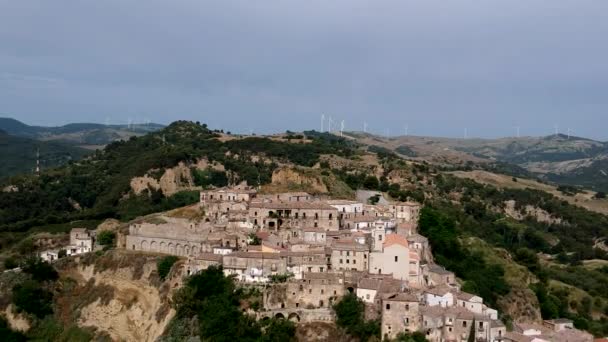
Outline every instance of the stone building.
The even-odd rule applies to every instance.
[[[390,210],[394,218],[395,218],[400,222],[418,222],[419,213],[421,208],[420,204],[411,202],[400,202],[396,203],[390,205]]]
[[[370,253],[370,263],[369,272],[373,274],[386,274],[391,275],[396,279],[409,282],[410,274],[410,251],[407,240],[402,236],[395,234],[390,234],[385,236],[382,240],[381,250]],[[379,243],[374,244],[378,245]]]
[[[383,338],[393,339],[401,332],[414,332],[420,330],[420,323],[419,300],[416,295],[409,293],[394,293],[390,294],[386,294],[382,296],[382,311],[381,334]]]
[[[205,204],[213,202],[248,202],[256,197],[256,191],[253,189],[244,187],[242,188],[225,188],[208,190],[204,190],[200,192],[200,202]]]
[[[257,283],[264,283],[269,281],[271,276],[287,274],[287,269],[286,260],[281,258],[279,253],[245,252],[240,251],[223,256],[223,265],[225,276],[235,275],[237,280],[242,282]]]
[[[287,269],[288,273],[292,273],[296,279],[302,279],[303,273],[323,273],[328,272],[329,269],[325,249],[319,250],[311,250],[302,252],[286,251],[280,253],[281,258],[286,259]]]
[[[340,273],[309,273],[307,272],[303,274],[302,279],[289,281],[287,284],[287,303],[290,307],[311,309],[312,308],[331,308],[335,302],[345,294],[344,283],[344,276]]]
[[[368,271],[369,263],[369,248],[367,244],[362,244],[351,238],[352,239],[341,239],[333,241],[331,247],[332,250],[331,259],[332,270],[341,270]]]
[[[201,253],[195,257],[189,257],[185,265],[186,273],[188,275],[195,274],[212,266],[222,266],[222,254],[206,253]]]
[[[164,217],[153,222],[146,222],[142,221],[132,224],[129,228],[129,234],[126,238],[126,249],[131,250],[169,254],[179,256],[196,256],[202,253],[213,253],[213,246],[218,246],[231,245],[228,247],[236,247],[239,241],[227,238],[225,232],[213,232],[214,228],[211,224],[207,223],[196,224],[183,219],[171,218]]]
[[[94,246],[94,239],[91,233],[85,228],[73,228],[70,232],[70,245],[67,247],[72,249],[81,251],[81,253],[89,252],[93,250]],[[79,252],[74,254],[80,254]]]
[[[323,202],[298,202],[300,201],[290,202],[276,201],[274,202],[252,202],[249,207],[249,217],[254,226],[264,229],[277,230],[288,228],[317,227],[321,227],[327,230],[339,230],[338,210],[333,207]]]

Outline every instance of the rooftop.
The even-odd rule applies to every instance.
[[[385,249],[386,248],[389,247],[393,245],[400,245],[407,248],[409,244],[407,240],[403,237],[397,234],[390,234],[388,235],[387,235],[383,245]]]

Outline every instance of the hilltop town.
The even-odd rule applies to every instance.
[[[213,266],[221,266],[226,276],[232,276],[241,286],[259,286],[263,293],[262,307],[250,312],[258,319],[276,318],[289,320],[295,323],[336,322],[333,307],[346,294],[355,294],[365,305],[365,319],[378,319],[381,323],[381,337],[394,340],[400,333],[422,332],[428,341],[592,341],[592,335],[574,328],[572,322],[564,319],[544,321],[543,325],[515,324],[507,329],[496,309],[487,306],[481,297],[461,290],[459,282],[453,273],[435,263],[427,239],[418,233],[418,222],[421,205],[413,202],[398,202],[372,205],[364,201],[341,200],[313,196],[305,192],[294,192],[267,194],[245,185],[200,191],[200,203],[173,212],[140,218],[129,225],[128,233],[118,237],[118,247],[130,252],[171,255],[183,258],[183,275],[190,276]],[[95,233],[75,228],[71,234],[69,255],[88,253],[94,248]],[[51,261],[58,257],[51,250],[41,254],[44,259]]]

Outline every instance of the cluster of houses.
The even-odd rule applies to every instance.
[[[249,285],[264,284],[263,306],[259,314],[260,318],[273,316],[300,321],[326,321],[334,319],[331,307],[347,293],[353,293],[366,304],[366,318],[380,319],[382,336],[391,339],[403,332],[423,331],[429,341],[467,341],[472,333],[477,341],[546,341],[578,341],[591,341],[592,337],[567,325],[537,326],[538,330],[523,329],[508,331],[498,317],[497,311],[484,304],[481,297],[461,291],[454,274],[434,263],[427,239],[417,232],[420,204],[407,202],[372,205],[362,202],[315,197],[303,192],[260,194],[253,189],[244,186],[201,191],[200,208],[202,214],[196,220],[166,216],[149,221],[141,220],[129,226],[129,234],[121,243],[121,247],[131,250],[175,255],[186,258],[185,273],[193,274],[214,265],[221,265],[226,275],[234,276],[237,281]]]
[[[95,244],[95,231],[91,231],[84,228],[73,228],[70,232],[70,240],[69,245],[58,248],[43,251],[39,255],[42,260],[49,262],[55,261],[61,257],[62,251],[64,251],[66,256],[75,256],[93,251]]]

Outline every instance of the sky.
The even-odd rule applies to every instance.
[[[38,125],[60,125],[72,122],[124,123],[149,121],[166,124],[179,119],[198,121],[229,131],[267,133],[321,128],[321,115],[331,116],[336,130],[343,119],[345,130],[362,130],[365,121],[369,132],[394,135],[407,134],[459,137],[487,137],[514,136],[519,126],[521,135],[546,135],[554,132],[556,124],[561,132],[608,141],[608,1],[504,0],[397,0],[216,1],[198,0],[79,0],[0,0],[0,114]]]

